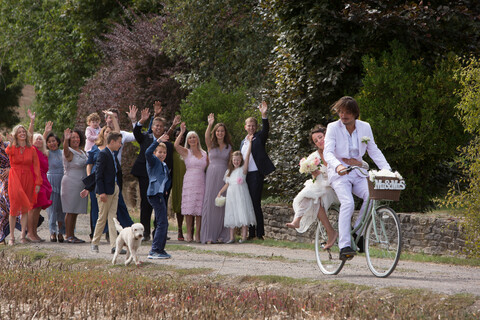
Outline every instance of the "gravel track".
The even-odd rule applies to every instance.
[[[452,294],[467,293],[480,296],[480,268],[439,264],[404,261],[400,260],[395,271],[386,279],[375,277],[369,270],[364,256],[357,256],[346,264],[338,276],[327,276],[322,274],[316,264],[314,250],[306,250],[269,247],[252,243],[236,244],[220,244],[206,245],[176,241],[176,233],[170,232],[171,240],[167,241],[167,250],[172,255],[172,259],[166,260],[147,260],[153,263],[174,266],[180,268],[210,268],[212,277],[217,274],[234,276],[257,275],[273,275],[329,281],[336,280],[379,288],[387,287],[427,289],[439,293]],[[103,236],[99,247],[101,252],[97,254],[90,252],[90,243],[81,244],[53,243],[49,242],[47,219],[39,229],[40,236],[48,241],[38,244],[27,244],[28,247],[51,251],[66,257],[88,259],[105,259],[105,264],[111,264],[112,256],[109,245]],[[78,215],[76,235],[87,241],[89,232],[88,215]],[[140,260],[145,262],[152,242],[144,242],[140,249]],[[178,245],[190,247],[185,250],[178,250],[174,247],[169,250],[168,245]],[[124,263],[124,256],[120,256],[118,263]],[[43,211],[42,215],[46,218],[47,214]],[[17,230],[17,239],[19,235]]]

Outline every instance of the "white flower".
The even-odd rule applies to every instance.
[[[361,138],[361,142],[366,144],[371,140],[370,137],[366,136],[364,136]]]
[[[399,180],[403,180],[403,178],[398,171],[394,172],[391,171],[386,169],[383,169],[379,171],[375,170],[370,170],[369,173],[369,180],[373,182],[375,181],[376,176],[383,177],[398,178]]]

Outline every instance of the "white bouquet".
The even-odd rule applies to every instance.
[[[215,205],[218,207],[222,207],[224,206],[226,201],[226,197],[222,196],[218,197],[216,197],[215,200]]]
[[[378,177],[383,177],[398,178],[399,180],[403,180],[403,178],[398,171],[393,172],[386,169],[383,169],[379,171],[375,170],[370,170],[369,173],[369,179],[372,183],[373,182],[375,181],[375,177],[380,176]]]
[[[310,159],[304,158],[303,157],[300,161],[300,167],[299,171],[300,173],[309,174],[317,170],[319,170],[320,162],[321,161],[317,158],[315,157]]]
[[[306,174],[310,174],[315,171],[321,169],[321,163],[319,158],[315,157],[309,159],[307,158],[302,158],[300,161],[300,167],[299,172],[302,173]],[[317,178],[313,178],[312,180],[314,184]]]

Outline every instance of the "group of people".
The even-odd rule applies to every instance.
[[[29,111],[30,125],[28,131],[23,125],[17,125],[9,135],[0,138],[1,190],[0,242],[10,233],[9,245],[15,245],[15,227],[21,228],[21,243],[45,241],[37,235],[41,209],[47,209],[51,242],[85,243],[85,240],[75,237],[75,228],[78,214],[87,214],[88,200],[90,194],[91,252],[99,252],[100,237],[105,233],[114,254],[117,234],[113,218],[117,218],[124,229],[133,224],[122,195],[122,174],[121,157],[124,144],[136,140],[140,146],[140,151],[130,172],[138,179],[140,194],[140,219],[144,229],[144,241],[153,238],[149,259],[162,259],[171,257],[164,249],[167,238],[168,221],[166,208],[170,195],[178,224],[178,241],[213,243],[235,243],[234,228],[242,227],[242,241],[247,240],[247,228],[249,228],[248,238],[264,239],[263,215],[260,204],[264,177],[273,171],[274,167],[265,150],[269,127],[267,116],[267,105],[264,101],[259,107],[262,117],[263,129],[257,132],[257,120],[252,117],[245,120],[246,136],[240,147],[241,151],[235,151],[226,124],[215,122],[214,113],[208,116],[208,125],[205,135],[207,152],[203,150],[198,134],[193,131],[188,132],[179,115],[175,117],[169,130],[165,133],[166,121],[160,116],[162,111],[161,102],[155,101],[154,106],[154,116],[150,118],[150,109],[144,108],[137,122],[137,107],[130,106],[127,115],[132,122],[133,132],[120,130],[117,110],[113,108],[104,111],[105,125],[100,127],[101,119],[97,112],[88,116],[85,134],[78,130],[65,129],[63,136],[63,150],[60,149],[61,139],[52,132],[53,123],[47,121],[43,135],[33,132],[36,114]],[[226,206],[220,206],[216,200],[226,192]],[[187,224],[187,232],[184,238],[182,227],[184,216]],[[152,211],[154,211],[154,227],[151,231]]]
[[[85,137],[81,131],[65,129],[63,139],[63,151],[59,148],[62,141],[52,132],[52,122],[47,122],[43,135],[33,132],[35,114],[28,111],[31,121],[28,129],[18,124],[7,137],[0,136],[0,242],[10,233],[9,245],[15,244],[15,228],[21,228],[21,243],[45,241],[37,235],[41,209],[47,209],[49,218],[50,242],[85,243],[74,234],[78,214],[86,214],[89,194],[91,201],[91,252],[99,252],[98,246],[103,232],[108,234],[112,253],[114,253],[117,234],[113,218],[117,218],[124,229],[133,223],[122,195],[122,174],[121,157],[124,144],[133,141],[139,142],[140,151],[130,172],[138,179],[140,194],[140,220],[144,228],[144,240],[154,239],[148,257],[152,259],[166,259],[171,257],[165,250],[168,229],[167,206],[171,194],[171,202],[178,224],[178,241],[209,243],[235,243],[235,228],[242,228],[240,243],[253,238],[263,239],[265,233],[261,201],[264,177],[276,169],[266,152],[265,146],[269,132],[266,103],[262,102],[258,108],[262,116],[262,128],[258,131],[257,119],[252,117],[245,120],[246,135],[236,152],[225,124],[215,122],[214,114],[209,115],[205,138],[207,152],[203,150],[198,134],[193,131],[188,132],[179,115],[175,117],[169,130],[165,132],[166,122],[161,116],[161,102],[155,101],[153,118],[148,108],[143,109],[137,122],[137,108],[131,105],[127,114],[132,124],[133,132],[119,130],[118,111],[114,108],[104,111],[106,125],[100,128],[101,118],[96,112],[88,116]],[[324,248],[329,249],[339,237],[340,259],[351,259],[356,253],[350,242],[351,219],[354,209],[353,193],[364,200],[369,197],[366,177],[356,170],[350,173],[344,169],[351,165],[364,166],[363,156],[366,151],[379,168],[391,170],[389,164],[375,143],[370,125],[359,120],[359,106],[352,97],[342,97],[331,107],[341,118],[326,127],[316,125],[310,133],[310,139],[317,149],[308,159],[316,158],[319,165],[293,202],[295,217],[287,226],[303,233],[317,218],[325,225],[329,239]],[[338,233],[330,224],[326,212],[333,202],[340,202],[339,227]],[[185,217],[187,229],[185,237],[181,228]],[[154,212],[154,227],[151,231],[151,213]]]

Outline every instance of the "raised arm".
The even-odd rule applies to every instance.
[[[53,126],[53,122],[51,121],[47,121],[45,124],[44,132],[43,133],[43,137],[45,141],[46,142],[48,134],[52,131]]]
[[[186,130],[186,127],[185,122],[182,122],[180,126],[181,130],[179,135],[178,136],[175,141],[174,146],[177,152],[184,158],[188,156],[188,149],[180,145],[180,143],[184,134]]]
[[[129,107],[129,111],[127,112],[126,113],[131,122],[133,127],[134,127],[137,121],[137,116],[138,108],[134,105],[130,105]]]
[[[180,115],[176,115],[174,118],[173,122],[171,126],[167,132],[166,134],[171,137],[175,129],[181,122],[181,117]]]
[[[70,151],[69,146],[69,141],[71,137],[72,133],[72,130],[68,128],[64,131],[64,139],[63,146],[64,144],[64,149],[63,153],[66,160],[70,162],[73,158],[73,153]]]
[[[34,125],[35,124],[36,112],[33,112],[33,114],[29,108],[28,110],[28,115],[30,119],[30,122],[28,131],[30,134],[30,143],[33,143]]]
[[[252,143],[253,135],[248,135],[247,138],[250,141],[249,146],[247,150],[247,152],[245,156],[243,168],[243,173],[246,175],[248,172],[249,159],[250,157],[252,147]]]
[[[113,112],[105,110],[102,112],[107,116],[107,125],[111,126],[112,127],[114,132],[120,132],[120,128],[117,114]],[[109,119],[112,121],[108,121]]]
[[[209,152],[212,146],[211,135],[211,131],[213,124],[215,120],[213,112],[208,115],[208,124],[207,128],[205,132],[205,141],[207,148],[207,149]]]

